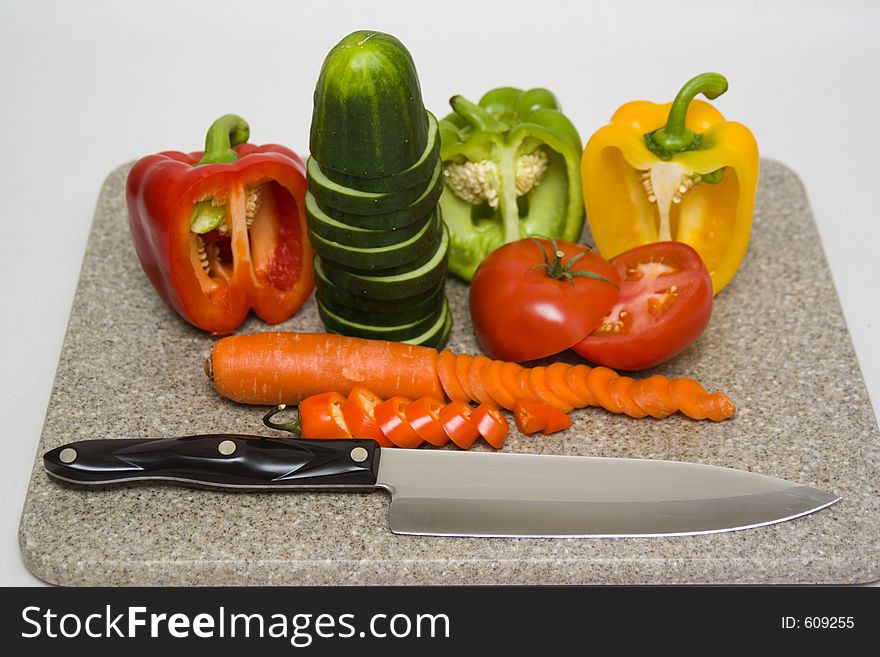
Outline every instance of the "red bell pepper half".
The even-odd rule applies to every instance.
[[[144,157],[133,166],[127,178],[126,191],[130,229],[135,249],[145,273],[164,302],[192,325],[215,334],[230,333],[243,322],[251,308],[266,323],[279,323],[296,313],[314,289],[313,252],[308,240],[303,198],[307,187],[304,164],[297,154],[281,145],[248,145],[249,125],[237,115],[226,115],[217,120],[207,133],[205,152],[187,153],[168,151]]]

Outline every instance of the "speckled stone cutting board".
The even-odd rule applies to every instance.
[[[386,494],[234,494],[154,485],[85,491],[49,480],[37,458],[21,520],[20,543],[26,566],[44,581],[67,585],[294,585],[855,583],[880,579],[880,518],[878,500],[880,436],[803,189],[796,175],[778,163],[763,161],[751,247],[737,277],[717,299],[709,329],[687,352],[657,369],[666,375],[695,377],[708,388],[725,390],[739,407],[736,419],[718,424],[692,421],[678,415],[662,420],[625,418],[597,409],[575,410],[571,429],[549,437],[524,437],[513,431],[504,447],[505,451],[682,460],[746,469],[818,487],[844,497],[835,506],[802,518],[763,528],[693,537],[610,539],[476,539],[399,536],[389,532]],[[123,189],[127,166],[110,174],[101,192],[38,453],[67,442],[98,437],[162,437],[213,432],[273,434],[260,423],[264,408],[240,406],[217,396],[201,368],[214,340],[184,323],[164,307],[142,273],[129,239]],[[456,352],[478,350],[468,320],[465,285],[450,280],[447,289],[456,320],[449,347]],[[313,299],[280,329],[321,331]],[[268,328],[252,318],[240,330],[251,333]]]

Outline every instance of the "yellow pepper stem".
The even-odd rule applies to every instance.
[[[728,83],[725,77],[717,73],[704,73],[691,78],[677,94],[670,108],[666,125],[650,133],[645,134],[646,146],[656,155],[664,160],[671,159],[674,154],[699,148],[700,144],[700,136],[686,128],[686,117],[691,102],[700,93],[711,100],[723,94],[728,88]]]

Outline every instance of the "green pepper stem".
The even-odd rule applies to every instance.
[[[450,105],[457,114],[463,118],[477,131],[490,132],[504,132],[509,130],[509,126],[501,121],[497,119],[484,108],[466,99],[463,96],[457,95],[450,98]]]
[[[243,118],[233,114],[227,114],[214,121],[206,135],[204,155],[196,166],[204,164],[233,162],[239,158],[233,147],[247,142],[249,135],[249,126]]]
[[[703,73],[692,78],[683,86],[674,99],[669,112],[666,125],[644,136],[650,149],[663,159],[669,159],[673,154],[696,148],[696,135],[686,127],[686,118],[690,104],[697,95],[701,93],[710,100],[718,97],[728,89],[728,83],[725,77],[717,73]]]
[[[302,433],[301,424],[301,417],[298,412],[295,417],[291,421],[283,423],[277,423],[272,420],[273,417],[286,409],[286,404],[279,404],[264,415],[263,421],[266,426],[273,429],[291,432],[300,437]]]

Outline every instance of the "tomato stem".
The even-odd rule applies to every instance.
[[[578,276],[595,279],[609,284],[615,287],[620,287],[597,273],[587,270],[576,270],[571,268],[578,260],[592,250],[587,246],[582,251],[570,258],[567,263],[563,264],[562,260],[565,254],[558,247],[555,238],[546,238],[550,241],[553,253],[553,259],[551,260],[541,240],[536,238],[531,238],[541,251],[543,262],[530,267],[527,271],[544,267],[547,276],[556,280],[566,280],[574,287],[574,277]]]

